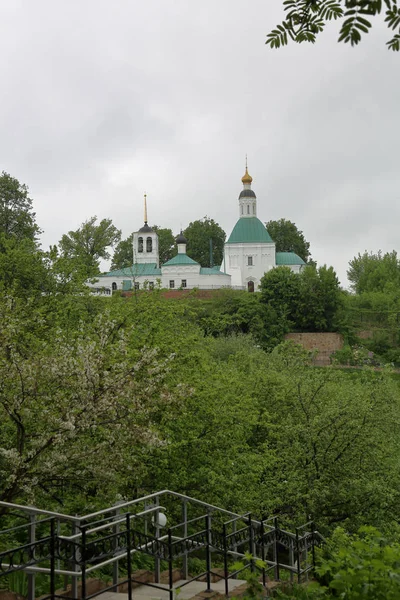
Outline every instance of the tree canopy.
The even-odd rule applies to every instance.
[[[302,231],[300,231],[294,223],[289,220],[283,219],[277,220],[272,220],[266,223],[266,227],[271,237],[276,244],[276,252],[294,252],[306,262],[310,259],[310,253],[309,249],[310,245],[306,240]]]
[[[99,265],[100,259],[110,259],[109,247],[115,245],[120,240],[121,232],[112,223],[111,219],[102,219],[97,225],[97,217],[93,216],[82,224],[78,230],[69,232],[63,235],[59,243],[60,248],[64,257],[75,259],[78,263],[82,264],[86,270],[87,278],[99,272]]]
[[[36,242],[40,230],[36,223],[36,214],[33,212],[32,201],[28,194],[29,191],[27,186],[21,183],[7,173],[3,171],[0,177],[0,232],[8,237],[12,237],[19,241],[25,239],[29,239]]]
[[[153,224],[152,229],[157,232],[159,241],[159,257],[160,265],[166,262],[172,258],[177,254],[177,249],[175,241],[175,236],[170,228],[163,228]]]
[[[358,294],[366,292],[387,292],[391,291],[395,288],[400,289],[400,261],[397,255],[397,251],[394,251],[383,254],[380,250],[376,253],[372,253],[365,252],[361,255],[360,253],[349,262],[349,267],[347,275],[353,290]]]
[[[400,12],[396,0],[287,0],[283,4],[286,15],[285,19],[273,30],[268,34],[266,43],[273,49],[287,44],[290,39],[298,43],[305,42],[314,43],[318,35],[324,30],[327,23],[332,20],[342,21],[338,41],[357,45],[361,40],[363,34],[367,34],[372,26],[372,20],[377,18],[383,12],[386,24],[393,36],[387,43],[388,48],[394,51],[400,51]]]
[[[221,265],[223,260],[223,253],[226,234],[219,224],[209,217],[205,216],[204,218],[190,223],[183,232],[188,241],[187,248],[188,255],[193,259],[198,262],[204,267],[209,267],[211,262],[215,265]],[[210,241],[212,241],[212,262],[210,259]]]

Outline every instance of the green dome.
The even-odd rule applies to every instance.
[[[231,234],[227,242],[228,244],[233,243],[274,243],[263,223],[256,217],[241,217],[237,222],[233,229]]]
[[[296,254],[292,252],[276,252],[276,265],[279,266],[300,265],[304,265],[306,264],[304,260]]]

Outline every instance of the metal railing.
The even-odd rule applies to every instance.
[[[110,590],[117,591],[121,585],[127,585],[128,598],[132,600],[132,585],[139,582],[133,576],[136,553],[148,554],[154,560],[154,581],[144,584],[168,591],[170,600],[174,598],[173,565],[179,561],[184,584],[203,578],[210,591],[212,576],[225,580],[225,594],[229,594],[229,581],[245,569],[261,571],[262,583],[266,586],[267,574],[273,569],[275,578],[279,579],[281,569],[287,570],[300,581],[303,576],[307,577],[315,564],[315,547],[324,541],[311,522],[300,527],[293,533],[280,528],[276,517],[262,521],[255,520],[250,514],[241,515],[180,493],[165,490],[81,516],[74,516],[0,501],[0,507],[24,518],[26,523],[0,530],[0,543],[14,534],[20,541],[25,527],[26,542],[0,552],[0,577],[21,570],[28,574],[28,600],[35,599],[35,574],[40,573],[49,575],[49,598],[66,597],[55,590],[57,576],[64,576],[64,590],[71,580],[70,598],[86,600]],[[95,593],[87,594],[87,577],[110,565],[113,565],[112,584]],[[189,579],[188,559],[194,552],[200,555],[205,564],[205,572]],[[160,570],[162,560],[168,564],[168,587],[160,586]],[[160,517],[162,511],[167,512],[168,518],[174,521],[163,535]],[[223,576],[212,569],[213,556],[223,561]],[[243,562],[243,567],[232,572],[229,564],[238,559]],[[121,581],[119,565],[123,563],[124,576]],[[280,560],[284,551],[288,556],[288,560]]]

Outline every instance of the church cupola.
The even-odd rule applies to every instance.
[[[176,241],[178,252],[178,254],[186,254],[187,239],[186,239],[181,230],[180,234],[176,237]]]
[[[239,217],[257,217],[257,202],[255,192],[251,189],[252,177],[248,172],[247,159],[246,155],[246,168],[245,175],[242,177],[243,189],[240,193],[239,198]]]
[[[144,193],[144,224],[138,231],[133,234],[133,240],[134,262],[139,264],[144,263],[150,263],[159,265],[158,234],[148,225],[147,216],[147,195]]]

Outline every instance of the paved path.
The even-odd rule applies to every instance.
[[[169,593],[167,584],[158,584],[166,591],[143,585],[133,589],[133,600],[169,600]],[[194,581],[181,588],[178,594],[174,593],[177,600],[188,600],[206,591],[206,582]],[[99,600],[128,600],[128,596],[126,593],[106,592],[98,596]],[[210,585],[213,592],[225,593],[225,582],[221,580]],[[245,583],[246,581],[229,579],[229,590],[231,591],[235,588]],[[181,584],[185,583],[185,580],[181,580],[174,583],[174,589],[178,588]]]

